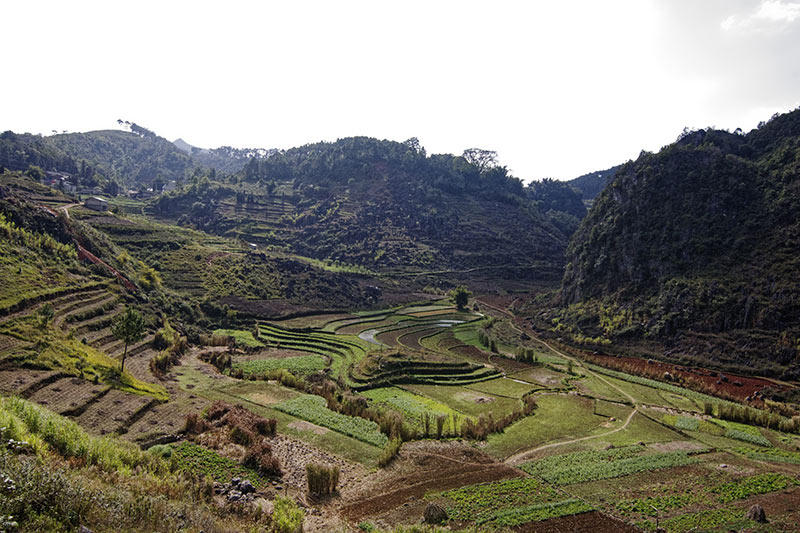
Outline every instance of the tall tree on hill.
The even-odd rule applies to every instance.
[[[466,306],[470,297],[473,295],[467,288],[462,285],[457,287],[451,291],[449,295],[452,302],[456,305],[459,310],[463,310]]]
[[[124,372],[124,365],[127,353],[128,346],[133,343],[137,342],[143,338],[145,327],[144,319],[139,312],[132,308],[126,307],[125,311],[117,316],[114,320],[112,326],[112,333],[115,338],[124,341],[125,345],[121,363],[121,372]]]
[[[494,151],[476,148],[465,149],[462,155],[467,162],[475,166],[482,172],[483,172],[498,165],[497,156],[497,152]]]

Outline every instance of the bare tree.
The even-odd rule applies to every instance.
[[[476,148],[465,149],[462,155],[465,158],[467,162],[477,167],[481,173],[484,171],[494,167],[498,164],[496,151],[487,150]]]

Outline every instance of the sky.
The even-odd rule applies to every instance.
[[[751,129],[777,112],[786,112],[800,106],[800,0],[683,0],[375,1],[163,1],[111,2],[27,0],[0,2],[5,47],[2,56],[4,79],[0,87],[0,129],[44,134],[118,128],[117,119],[133,121],[172,141],[179,137],[198,147],[282,148],[358,135],[402,141],[416,136],[429,153],[456,153],[474,147],[497,151],[500,163],[524,181],[543,178],[568,179],[636,158],[641,150],[655,151],[675,140],[684,128]]]

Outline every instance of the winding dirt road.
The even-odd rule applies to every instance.
[[[477,299],[480,304],[499,312],[510,318],[510,326],[521,334],[526,334],[544,346],[553,353],[567,360],[572,361],[575,366],[579,367],[588,375],[595,377],[627,398],[633,406],[632,411],[621,426],[610,431],[598,434],[551,443],[519,451],[506,458],[504,462],[510,465],[518,465],[537,453],[543,450],[607,436],[618,432],[628,427],[633,418],[639,411],[639,407],[634,397],[616,385],[610,382],[602,376],[585,367],[581,361],[558,350],[534,334],[532,330],[524,331],[516,324],[514,315],[509,311]]]

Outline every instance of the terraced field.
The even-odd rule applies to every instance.
[[[424,451],[420,443],[404,443],[394,466],[363,475],[344,495],[374,481],[383,493],[371,492],[342,503],[343,515],[368,522],[376,515],[392,523],[411,523],[430,500],[443,504],[458,527],[505,527],[530,532],[599,516],[623,530],[626,524],[655,531],[655,520],[669,531],[745,528],[744,513],[753,502],[765,505],[776,529],[791,530],[799,520],[800,439],[793,435],[702,415],[703,401],[720,401],[671,384],[655,382],[587,365],[532,342],[524,346],[537,349],[537,362],[525,362],[484,349],[471,343],[488,324],[482,317],[458,315],[445,305],[430,305],[365,314],[304,317],[288,324],[259,323],[257,338],[251,326],[237,326],[257,343],[233,355],[232,372],[227,376],[199,359],[195,349],[161,381],[150,373],[153,333],[129,348],[126,367],[136,379],[166,386],[171,397],[166,403],[56,370],[23,370],[0,364],[0,391],[21,395],[74,419],[96,434],[118,434],[141,445],[172,440],[180,433],[187,414],[200,412],[213,400],[231,401],[277,421],[280,435],[341,461],[355,461],[374,468],[388,437],[375,422],[329,410],[322,399],[263,380],[245,381],[229,377],[239,368],[247,378],[281,368],[305,377],[322,372],[346,385],[378,413],[395,412],[421,436],[436,437],[436,420],[442,420],[442,438],[455,434],[466,421],[499,420],[520,408],[522,398],[534,398],[538,409],[472,445],[480,460],[455,447]],[[96,285],[53,297],[54,326],[113,357],[119,357],[124,346],[110,335],[109,323],[123,307],[124,294]],[[24,340],[0,333],[0,361],[12,362],[14,353],[28,349]],[[435,464],[449,464],[446,479],[419,479],[410,474]],[[3,320],[23,319],[37,307],[30,306]],[[357,335],[370,330],[383,345],[371,343]],[[455,331],[447,320],[464,320]],[[290,479],[302,480],[293,469]]]

